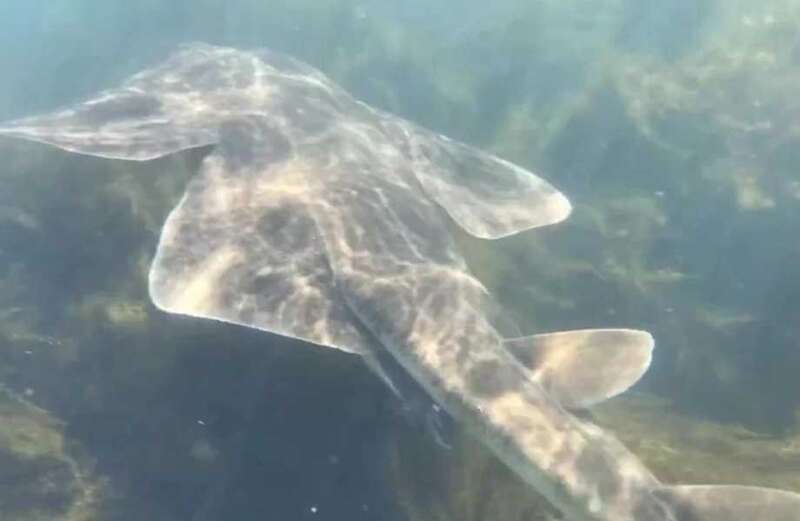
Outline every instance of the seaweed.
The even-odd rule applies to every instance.
[[[80,0],[54,2],[2,19],[37,20],[26,44],[17,31],[0,31],[0,66],[9,74],[0,101],[2,119],[51,108],[116,81],[161,56],[179,42],[197,39],[246,47],[267,46],[293,54],[321,68],[365,101],[508,158],[552,180],[576,205],[567,223],[491,243],[463,236],[458,238],[471,266],[524,333],[582,327],[637,326],[655,332],[657,360],[639,388],[661,397],[636,396],[602,406],[596,414],[668,482],[744,482],[798,490],[796,451],[799,408],[800,266],[795,238],[800,206],[800,71],[799,7],[791,0],[674,2],[639,13],[639,3],[620,0],[587,9],[585,1],[464,2],[457,18],[429,2],[283,1],[98,3]],[[354,361],[285,346],[288,341],[188,319],[167,318],[152,307],[146,294],[146,273],[160,227],[205,151],[139,164],[73,157],[35,145],[3,144],[0,171],[0,381],[31,402],[68,422],[69,428],[17,423],[33,436],[27,446],[2,435],[3,444],[48,455],[64,469],[69,456],[52,447],[76,443],[95,458],[113,496],[103,518],[183,519],[199,510],[247,519],[255,515],[234,491],[243,488],[255,495],[263,468],[289,468],[288,455],[351,493],[372,479],[342,478],[332,463],[305,445],[291,445],[289,426],[310,427],[278,400],[297,398],[322,418],[343,418],[333,448],[349,447],[352,466],[389,477],[401,519],[545,519],[552,514],[539,499],[471,439],[462,435],[448,454],[417,433],[392,423],[391,401]],[[375,433],[370,446],[385,446],[387,458],[359,456],[347,437],[364,441],[363,429]],[[295,489],[275,508],[289,517],[302,502],[300,476]],[[684,19],[681,35],[662,25],[670,14]],[[60,505],[77,489],[66,483]],[[336,507],[362,515],[360,504]],[[267,404],[257,398],[267,389],[274,400]]]

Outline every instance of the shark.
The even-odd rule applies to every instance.
[[[495,239],[565,220],[572,210],[569,200],[549,183],[522,167],[360,102],[316,68],[281,53],[192,43],[181,46],[163,61],[127,78],[119,85],[63,109],[0,124],[0,136],[44,143],[74,153],[131,161],[145,161],[195,148],[209,149],[181,199],[164,222],[149,274],[149,294],[154,305],[166,312],[223,321],[291,337],[358,355],[400,397],[407,394],[403,378],[417,384],[425,395],[496,454],[516,474],[573,521],[800,521],[800,495],[783,490],[733,485],[672,485],[663,483],[613,435],[576,412],[621,393],[638,381],[650,365],[654,341],[648,332],[628,329],[588,329],[503,338],[491,315],[497,302],[470,270],[453,237],[452,224],[481,239]]]

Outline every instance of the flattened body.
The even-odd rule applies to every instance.
[[[446,262],[463,266],[445,224],[442,206],[469,231],[483,235],[524,228],[552,220],[556,214],[543,217],[542,209],[565,199],[541,179],[523,170],[356,101],[318,70],[286,56],[266,50],[247,51],[201,44],[185,45],[165,61],[84,102],[50,114],[23,119],[0,126],[0,135],[45,142],[73,152],[119,159],[146,160],[189,148],[216,145],[164,226],[150,276],[150,291],[154,302],[165,310],[242,324],[361,354],[368,348],[364,328],[341,295],[330,258],[352,244],[362,252],[348,259],[393,269],[407,261],[419,264]],[[488,182],[478,182],[468,163],[477,157]],[[518,210],[539,197],[544,203],[530,207],[525,220]],[[479,217],[468,216],[467,206],[481,200]],[[413,244],[416,233],[426,237],[426,247]],[[509,204],[519,208],[510,220]],[[325,243],[319,233],[327,229]]]
[[[277,53],[194,44],[182,47],[168,59],[73,107],[0,125],[0,135],[46,143],[77,153],[129,160],[146,160],[195,147],[214,146],[164,226],[148,280],[153,303],[168,311],[237,323],[364,355],[371,361],[388,354],[433,398],[488,445],[505,462],[574,521],[722,521],[731,516],[752,521],[799,519],[800,495],[743,487],[664,487],[613,436],[569,413],[562,405],[585,406],[620,392],[636,382],[649,364],[652,339],[646,333],[627,330],[574,331],[524,338],[505,343],[488,318],[495,307],[482,284],[470,273],[449,232],[448,219],[479,238],[495,238],[564,220],[570,212],[569,201],[549,184],[525,169],[358,102],[314,68]],[[605,353],[588,351],[605,342],[613,343]],[[586,374],[594,367],[605,367],[601,375]],[[611,368],[609,352],[621,360]]]

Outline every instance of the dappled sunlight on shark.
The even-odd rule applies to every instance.
[[[492,324],[489,311],[496,306],[483,284],[471,274],[448,228],[449,219],[477,238],[493,239],[566,220],[571,210],[569,201],[546,181],[513,164],[356,101],[316,69],[278,53],[193,44],[182,47],[161,64],[134,75],[118,87],[67,109],[0,125],[0,135],[45,143],[76,153],[140,162],[192,148],[214,145],[164,225],[149,276],[150,297],[164,311],[241,324],[357,354],[403,399],[411,382],[497,454],[515,472],[573,521],[800,521],[800,495],[750,486],[665,486],[612,435],[574,412],[610,398],[633,386],[649,367],[654,341],[647,332],[624,329],[580,330],[504,339]]]

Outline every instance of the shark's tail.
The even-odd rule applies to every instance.
[[[800,521],[800,494],[780,490],[757,487],[726,485],[692,485],[690,486],[666,486],[653,492],[656,497],[671,506],[677,521]]]
[[[550,395],[568,409],[584,409],[621,393],[633,385],[646,371],[650,363],[654,341],[647,332],[627,329],[590,329],[543,334],[506,340],[506,346],[531,372],[533,378],[546,388]],[[757,487],[726,485],[706,485],[668,486],[664,485],[651,490],[652,495],[664,505],[676,521],[800,521],[800,494],[781,490]],[[642,519],[652,519],[644,513]]]

